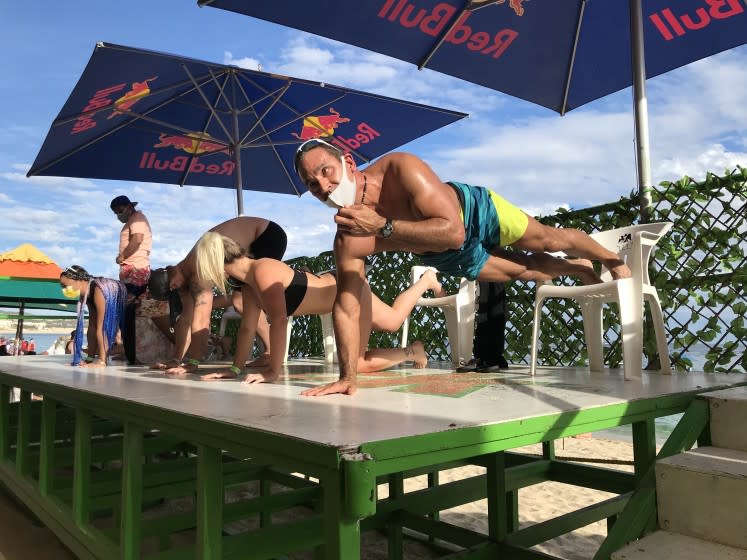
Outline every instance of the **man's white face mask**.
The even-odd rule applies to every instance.
[[[356,190],[356,184],[355,180],[348,177],[344,155],[341,159],[342,170],[341,171],[342,175],[339,183],[332,193],[323,202],[331,208],[338,209],[344,206],[355,204]]]

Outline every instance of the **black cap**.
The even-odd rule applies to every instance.
[[[129,198],[125,195],[121,195],[116,197],[111,201],[110,206],[112,210],[116,207],[131,205],[134,206],[138,204],[138,202],[131,202]]]

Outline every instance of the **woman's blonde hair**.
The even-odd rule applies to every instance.
[[[225,292],[224,265],[232,262],[238,258],[246,255],[246,251],[242,248],[232,239],[215,232],[206,232],[199,240],[196,246],[196,268],[197,276],[200,281],[209,282],[221,292]]]

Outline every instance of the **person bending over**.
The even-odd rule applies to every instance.
[[[303,394],[313,396],[334,393],[352,394],[356,391],[357,360],[360,337],[358,325],[360,314],[370,313],[364,291],[364,258],[383,251],[403,250],[419,254],[426,265],[434,266],[442,273],[474,279],[498,282],[521,280],[543,281],[563,275],[575,275],[587,284],[600,282],[589,259],[601,261],[611,272],[614,278],[630,277],[630,270],[617,255],[601,246],[581,230],[553,228],[543,225],[489,189],[456,182],[443,182],[423,160],[412,154],[394,153],[383,156],[363,170],[358,170],[353,156],[320,139],[312,139],[302,144],[297,150],[294,162],[297,173],[312,195],[326,204],[340,209],[334,219],[338,228],[333,247],[339,283],[333,314],[340,368],[339,381],[307,390]],[[546,253],[560,251],[577,258],[570,260],[554,257]],[[529,252],[507,252],[505,246]]]
[[[256,373],[249,373],[245,379],[247,383],[272,382],[280,376],[286,349],[287,317],[296,315],[325,314],[332,311],[337,289],[336,276],[331,273],[319,275],[295,270],[283,262],[267,259],[253,259],[247,256],[245,251],[228,237],[208,232],[197,243],[197,274],[203,280],[222,290],[226,275],[234,282],[250,286],[258,298],[258,302],[270,320],[271,353],[268,366]],[[361,350],[356,366],[363,372],[379,371],[406,361],[413,361],[416,368],[426,367],[427,359],[423,345],[418,341],[405,348],[367,349],[371,330],[396,331],[424,292],[430,289],[438,296],[442,295],[442,288],[434,272],[428,270],[420,280],[397,298],[391,307],[372,294],[367,283],[363,295],[369,300],[370,315],[361,315],[360,346]],[[205,375],[204,380],[238,376],[242,372],[250,349],[258,317],[256,308],[244,306],[231,373],[212,373]]]
[[[92,276],[82,267],[76,265],[66,268],[61,274],[59,280],[64,296],[79,299],[77,323],[73,336],[72,365],[83,367],[100,367],[109,365],[110,349],[114,346],[118,330],[124,327],[124,314],[127,292],[125,285],[121,282],[113,279]],[[88,310],[87,357],[82,361],[84,313],[86,306]]]
[[[185,364],[195,364],[204,358],[207,349],[211,314],[213,307],[213,293],[212,286],[198,278],[196,271],[196,249],[194,246],[185,258],[175,265],[166,268],[169,289],[178,293],[182,308],[175,329],[176,339],[174,360],[167,364],[169,374],[176,375],[186,373]],[[287,237],[285,231],[277,224],[264,218],[242,216],[224,222],[208,230],[227,236],[256,258],[282,259],[287,246]],[[269,352],[269,328],[265,317],[261,316],[257,331],[267,351]],[[242,290],[242,299],[245,305],[258,310],[255,299],[249,290]],[[152,273],[152,280],[157,281],[154,277],[164,273],[161,268]]]

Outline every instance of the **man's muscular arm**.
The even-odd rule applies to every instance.
[[[351,242],[338,234],[335,239],[334,248],[338,285],[336,298],[333,310],[333,320],[340,370],[340,377],[338,381],[304,391],[302,394],[308,396],[318,396],[336,393],[352,395],[356,390],[357,368],[360,351],[360,318],[361,292],[364,285],[364,260],[362,256],[354,255],[351,251]]]

